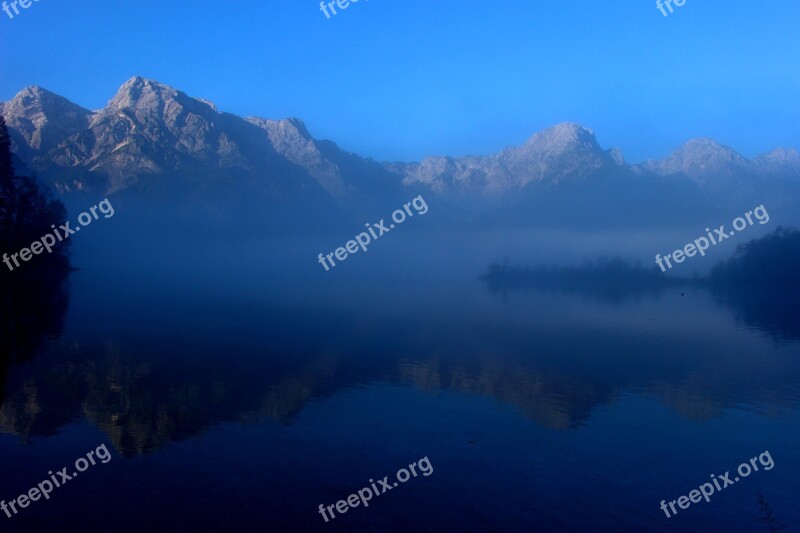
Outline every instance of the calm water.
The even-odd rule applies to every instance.
[[[338,272],[326,273],[315,261],[316,253],[340,245],[336,242],[301,248],[288,242],[252,243],[223,252],[224,246],[194,247],[194,254],[168,246],[120,251],[107,242],[77,251],[78,267],[40,328],[44,339],[25,360],[7,366],[0,419],[0,497],[9,501],[104,442],[113,455],[10,519],[0,514],[2,529],[99,531],[174,530],[301,531],[305,530],[602,531],[769,531],[759,520],[758,490],[784,525],[799,527],[800,347],[796,306],[751,295],[722,295],[696,288],[613,295],[552,290],[493,290],[476,277],[507,246],[478,245],[484,256],[457,241],[435,240],[415,254],[412,236],[399,236],[383,248],[350,258]],[[419,476],[326,524],[318,512],[319,504],[330,505],[427,455],[434,474]],[[659,507],[767,450],[775,463],[667,520]]]

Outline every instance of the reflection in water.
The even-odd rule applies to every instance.
[[[731,259],[718,265],[711,270],[710,281],[715,294],[723,302],[734,309],[738,320],[753,327],[767,331],[777,339],[800,340],[800,308],[797,304],[800,293],[800,278],[796,269],[800,263],[800,231],[780,227],[764,237],[739,246]]]
[[[89,294],[80,319],[103,333],[99,338],[60,340],[68,298],[63,275],[17,284],[3,291],[0,430],[28,441],[31,437],[52,435],[67,424],[86,418],[108,435],[118,452],[130,457],[161,449],[169,443],[195,437],[221,422],[245,422],[268,418],[290,427],[309,403],[373,383],[404,384],[434,395],[444,391],[487,398],[515,407],[524,417],[552,430],[570,430],[586,426],[599,407],[611,405],[626,392],[654,397],[688,420],[710,420],[732,406],[762,413],[795,409],[800,398],[800,360],[793,356],[800,333],[796,283],[766,284],[742,283],[736,273],[785,272],[787,242],[800,242],[795,233],[783,231],[746,248],[723,269],[712,271],[711,279],[678,280],[618,260],[590,263],[581,268],[521,268],[493,264],[482,284],[446,287],[435,293],[415,282],[392,288],[403,296],[349,297],[359,291],[341,287],[314,294],[314,304],[301,305],[253,303],[239,297],[225,302],[201,300],[189,307],[180,295],[170,299],[153,289],[161,308],[153,317],[153,303],[113,297],[111,312],[96,311],[96,295]],[[129,331],[116,329],[102,318],[108,314],[121,316]],[[773,257],[776,268],[765,267],[763,257]],[[326,312],[328,302],[335,302],[336,313]],[[779,254],[764,250],[778,242]],[[757,250],[758,262],[747,252]]]
[[[18,272],[13,276],[0,276],[0,405],[3,405],[6,395],[5,383],[11,366],[33,358],[39,351],[47,338],[57,338],[61,334],[69,300],[66,282],[68,272],[64,269],[48,269],[40,270],[30,269]],[[24,392],[26,398],[36,397],[36,391],[28,386]],[[27,416],[14,423],[24,425],[28,423]],[[0,426],[6,427],[7,421],[0,414]],[[36,408],[26,399],[26,403],[31,410]]]
[[[800,289],[800,285],[770,286],[754,286],[750,285],[738,286],[712,285],[710,289],[720,303],[731,309],[734,313],[738,322],[747,326],[766,333],[777,341],[789,340],[794,341],[800,340]]]
[[[6,363],[15,363],[34,356],[46,337],[58,337],[61,333],[69,301],[66,283],[68,272],[62,270],[46,271],[20,272],[13,277],[0,277],[0,288],[2,295],[0,307],[0,360]]]
[[[797,303],[800,292],[800,277],[795,270],[800,263],[800,232],[792,229],[779,228],[768,235],[740,246],[732,258],[715,266],[706,278],[685,279],[665,276],[658,268],[646,269],[628,264],[620,258],[605,261],[589,262],[580,267],[522,267],[493,263],[481,278],[493,294],[500,294],[506,299],[510,293],[532,290],[573,294],[602,302],[618,304],[645,296],[659,296],[667,289],[700,287],[712,293],[721,304],[733,310],[739,323],[767,333],[777,340],[800,340],[800,308]]]
[[[128,457],[158,449],[170,442],[199,434],[214,424],[225,421],[242,421],[267,417],[288,424],[310,399],[331,395],[346,387],[356,385],[358,376],[351,372],[354,361],[337,360],[331,357],[320,358],[277,379],[270,380],[271,368],[251,364],[244,374],[223,364],[200,372],[170,367],[157,360],[144,360],[133,352],[123,355],[126,350],[112,344],[101,354],[86,352],[81,358],[43,357],[29,375],[13,380],[11,394],[0,410],[0,430],[23,437],[52,434],[61,426],[84,415],[108,435],[116,449]],[[384,380],[395,383],[409,383],[429,392],[447,390],[490,397],[519,407],[525,416],[547,427],[561,429],[576,427],[589,418],[592,408],[599,404],[609,403],[615,394],[613,388],[585,382],[573,376],[564,376],[485,361],[464,364],[456,361],[411,361],[399,359],[370,375],[360,376],[362,382]]]
[[[630,265],[620,258],[586,262],[580,267],[558,267],[554,266],[530,267],[511,266],[506,258],[502,264],[496,263],[489,265],[486,275],[480,276],[491,292],[507,297],[509,293],[527,290],[554,291],[577,294],[604,302],[619,303],[645,296],[657,296],[668,287],[687,286],[693,283],[687,280],[664,276],[657,268],[645,269],[638,265]]]
[[[230,336],[221,347],[199,341],[119,339],[93,345],[58,345],[12,373],[7,382],[8,395],[0,410],[0,430],[26,438],[52,434],[67,423],[85,417],[107,434],[120,454],[133,456],[157,450],[169,443],[196,436],[222,422],[246,422],[266,417],[287,425],[313,400],[330,397],[344,390],[375,382],[411,385],[430,394],[446,391],[483,396],[518,408],[523,416],[550,429],[567,430],[585,426],[598,407],[613,404],[624,392],[651,394],[686,418],[700,421],[717,417],[723,409],[741,405],[760,412],[794,408],[799,398],[800,363],[753,333],[723,326],[727,312],[702,288],[682,289],[664,288],[655,296],[643,296],[628,303],[585,300],[572,287],[567,295],[548,290],[524,292],[497,305],[492,321],[454,300],[450,315],[424,314],[401,326],[381,318],[367,324],[318,316],[312,312],[269,311],[243,319],[241,326],[255,336],[271,319],[270,352],[252,348],[249,337]],[[685,316],[688,325],[670,322],[675,317]],[[694,332],[690,324],[708,322]],[[192,328],[202,332],[202,321]],[[301,323],[308,328],[289,327]]]
[[[167,359],[152,359],[146,351],[109,342],[106,346],[94,348],[73,347],[65,353],[47,354],[28,367],[29,372],[12,379],[12,392],[0,411],[0,426],[4,431],[25,437],[50,434],[61,425],[85,416],[108,435],[117,450],[124,455],[134,455],[157,449],[174,440],[179,440],[199,434],[214,423],[239,419],[244,412],[256,412],[264,384],[258,381],[258,368],[242,373],[237,365],[221,360],[204,367],[174,365]],[[263,407],[277,417],[288,416],[289,405],[277,409],[266,403]],[[49,391],[49,396],[33,395],[31,391]],[[17,422],[25,418],[30,419],[23,425]],[[287,396],[280,396],[287,403]]]
[[[573,376],[551,374],[546,371],[537,371],[510,365],[500,365],[484,360],[484,368],[472,368],[461,365],[439,361],[408,363],[400,367],[400,376],[403,381],[411,382],[423,390],[431,391],[445,390],[478,395],[491,398],[520,408],[524,416],[546,427],[554,429],[568,429],[578,427],[588,420],[594,406],[610,403],[616,393],[610,388],[582,381]]]

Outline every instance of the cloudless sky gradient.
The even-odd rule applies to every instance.
[[[329,20],[320,12],[318,0],[213,2],[206,0],[154,1],[40,0],[12,20],[0,11],[0,100],[7,100],[26,85],[39,85],[90,109],[102,108],[123,82],[138,74],[215,102],[220,110],[269,118],[300,117],[315,137],[333,139],[344,149],[381,160],[417,160],[428,155],[486,154],[521,143],[536,131],[559,122],[574,121],[594,130],[603,147],[620,146],[629,162],[665,156],[687,138],[710,136],[750,157],[778,146],[800,147],[800,1],[689,0],[666,19],[651,0],[583,1],[361,0]]]

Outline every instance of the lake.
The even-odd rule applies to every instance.
[[[615,246],[587,247],[603,239],[583,239],[567,244],[555,234],[538,240],[525,231],[513,236],[396,233],[326,273],[316,261],[317,253],[330,251],[348,239],[218,241],[119,243],[101,229],[76,244],[73,271],[55,302],[45,302],[30,327],[40,338],[29,340],[30,351],[5,364],[0,413],[0,452],[4,457],[0,499],[13,499],[105,443],[113,459],[95,465],[10,518],[0,514],[4,530],[36,531],[54,527],[87,531],[191,530],[358,531],[770,531],[758,501],[759,491],[779,522],[800,526],[800,447],[800,335],[797,306],[747,294],[720,294],[699,285],[617,293],[545,288],[493,287],[479,278],[490,262],[510,252],[523,263],[593,254]],[[775,468],[759,470],[668,518],[660,507],[710,481],[768,451]],[[326,522],[319,511],[384,478],[427,456],[433,473],[417,476]]]

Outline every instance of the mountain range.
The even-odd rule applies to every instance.
[[[91,111],[37,86],[25,88],[9,101],[0,103],[0,112],[7,122],[21,172],[33,172],[62,196],[84,192],[99,195],[133,194],[147,198],[167,197],[199,200],[208,204],[250,198],[266,204],[304,202],[335,205],[342,209],[357,208],[375,199],[405,201],[413,194],[428,194],[447,205],[465,207],[491,218],[497,215],[526,218],[535,210],[547,210],[555,204],[584,211],[605,204],[619,210],[629,208],[645,213],[670,204],[674,207],[707,205],[726,207],[774,202],[786,207],[796,198],[800,181],[800,155],[797,150],[780,148],[751,160],[711,139],[691,139],[664,159],[629,165],[619,148],[602,149],[591,130],[574,123],[563,123],[536,133],[521,145],[486,156],[429,157],[419,162],[379,162],[343,150],[332,141],[315,139],[299,118],[276,120],[239,116],[219,111],[214,104],[152,80],[136,76],[125,83],[102,110]]]

